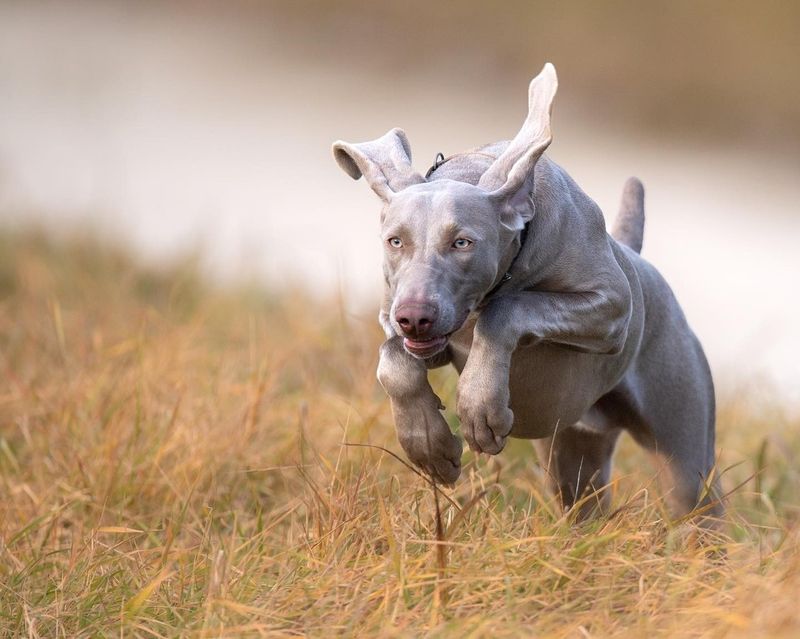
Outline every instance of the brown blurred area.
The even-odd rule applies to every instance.
[[[800,3],[783,1],[749,2],[730,0],[651,2],[577,0],[569,2],[512,0],[498,4],[467,0],[463,2],[397,1],[368,3],[346,0],[338,2],[271,3],[269,10],[261,3],[245,3],[257,19],[276,20],[292,54],[349,67],[358,72],[400,78],[422,74],[434,77],[444,89],[456,89],[467,83],[491,87],[523,85],[543,60],[551,60],[569,82],[563,86],[560,99],[570,103],[595,122],[616,121],[662,136],[683,134],[796,151],[800,141]]]

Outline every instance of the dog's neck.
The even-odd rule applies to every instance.
[[[514,263],[513,274],[514,290],[530,289],[570,291],[580,292],[591,289],[591,282],[599,276],[604,264],[597,256],[608,250],[608,242],[612,241],[606,231],[602,212],[595,202],[585,194],[564,169],[544,155],[537,162],[533,198],[536,213],[531,221],[528,237]]]

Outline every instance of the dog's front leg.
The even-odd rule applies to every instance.
[[[476,331],[466,364],[460,375],[457,390],[457,412],[461,425],[462,434],[473,451],[496,454],[502,451],[513,424],[513,413],[510,408],[509,377],[512,350],[494,339],[479,338]]]
[[[530,344],[544,341],[566,345],[584,352],[613,354],[621,351],[625,343],[631,310],[630,288],[624,280],[602,292],[573,293],[521,292],[493,299],[481,313],[475,327],[473,341],[468,359],[459,379],[457,409],[464,437],[473,450],[494,454],[501,452],[512,427],[514,417],[509,405],[509,376],[512,354],[523,337]]]
[[[411,461],[427,472],[436,480],[445,484],[453,484],[460,475],[460,461],[462,450],[461,440],[452,433],[440,410],[443,406],[428,382],[427,375],[428,366],[425,361],[413,357],[406,352],[398,335],[386,340],[381,347],[377,375],[379,381],[389,396],[399,441]],[[431,366],[443,365],[448,362],[440,356]]]

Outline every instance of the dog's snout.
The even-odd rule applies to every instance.
[[[396,309],[395,316],[395,320],[402,330],[406,337],[415,338],[422,338],[427,336],[432,330],[438,315],[437,309],[432,305],[420,303],[408,303],[400,306]]]

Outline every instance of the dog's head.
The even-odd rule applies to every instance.
[[[384,248],[384,271],[391,302],[388,318],[397,334],[403,336],[406,350],[417,357],[430,357],[443,349],[452,333],[460,328],[469,314],[493,287],[508,266],[504,261],[522,228],[535,215],[532,198],[534,165],[551,142],[550,112],[557,85],[555,69],[548,63],[529,87],[529,113],[519,133],[482,175],[476,185],[449,179],[427,180],[412,168],[409,142],[404,132],[396,127],[375,141],[353,144],[339,141],[332,146],[336,160],[343,170],[356,180],[363,176],[384,203],[381,219]]]

